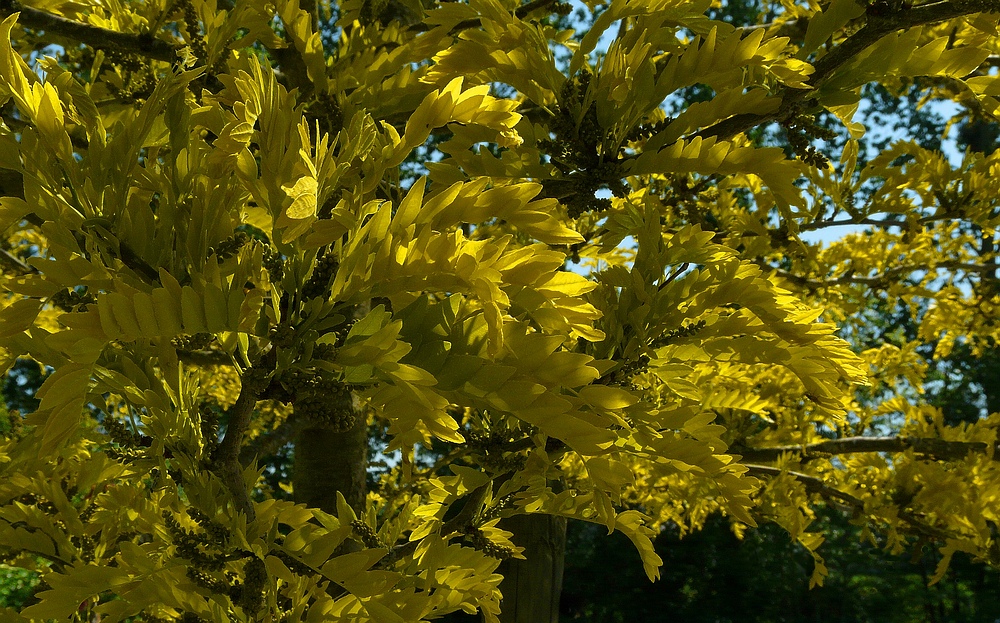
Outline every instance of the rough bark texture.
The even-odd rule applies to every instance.
[[[351,507],[360,515],[365,507],[367,451],[367,429],[363,415],[351,430],[340,432],[317,426],[307,427],[298,434],[295,447],[293,483],[295,501],[333,514],[337,513],[337,491],[341,492]]]
[[[500,586],[504,596],[501,606],[502,612],[500,619],[502,623],[557,623],[559,615],[559,601],[563,577],[566,537],[566,518],[543,515],[523,515],[509,518],[502,522],[501,527],[514,533],[512,540],[515,544],[524,547],[527,560],[512,559],[504,562],[497,571],[505,577]]]

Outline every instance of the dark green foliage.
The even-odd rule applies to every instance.
[[[858,531],[832,510],[819,520],[829,538],[822,548],[831,571],[825,586],[809,590],[808,579],[812,558],[777,526],[767,525],[747,532],[742,542],[733,535],[725,518],[716,517],[708,521],[704,529],[680,539],[676,528],[664,530],[656,541],[657,553],[664,559],[661,581],[651,584],[643,575],[637,554],[622,534],[608,536],[601,526],[570,522],[560,620],[588,622],[679,621],[686,623],[864,623],[959,623],[991,623],[1000,617],[1000,572],[956,558],[951,572],[939,585],[926,586],[937,562],[937,552],[927,546],[917,562],[889,555],[858,541]]]

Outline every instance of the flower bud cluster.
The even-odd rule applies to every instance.
[[[314,345],[312,352],[312,359],[319,359],[327,361],[332,361],[336,359],[338,349],[334,344],[326,343],[319,343]]]
[[[207,53],[203,37],[199,29],[199,20],[195,9],[191,0],[180,0],[178,7],[183,10],[183,20],[188,36],[188,43],[191,49],[192,54],[199,59],[207,59]]]
[[[796,113],[781,123],[784,129],[790,145],[802,161],[817,168],[825,168],[829,166],[829,160],[821,152],[811,145],[810,140],[817,139],[829,141],[836,137],[836,132],[818,125],[812,117]]]
[[[351,524],[355,536],[368,548],[384,548],[385,546],[371,526],[359,519],[355,519]]]
[[[321,257],[317,259],[311,275],[303,287],[301,292],[304,300],[308,300],[329,294],[329,290],[337,271],[339,264],[334,253],[328,252]]]
[[[297,368],[292,368],[282,372],[279,380],[282,386],[291,394],[296,414],[336,430],[345,431],[353,427],[357,420],[357,415],[353,409],[349,387],[338,380],[324,375],[314,370],[304,370]]]
[[[240,231],[225,239],[219,243],[218,247],[208,247],[208,256],[215,254],[220,262],[224,262],[237,254],[242,247],[250,240],[249,236],[244,232]]]
[[[506,509],[514,506],[515,498],[515,494],[511,493],[500,498],[488,508],[483,511],[482,516],[482,521],[489,521],[500,516],[501,512]]]
[[[95,559],[96,539],[88,535],[78,536],[74,535],[70,537],[71,544],[78,550],[78,554],[81,560],[86,563],[92,563]]]
[[[271,371],[257,366],[252,366],[244,371],[241,377],[241,381],[242,387],[257,397],[266,390],[270,382]]]
[[[70,289],[62,289],[57,292],[50,298],[50,302],[64,311],[69,312],[76,311],[79,306],[79,311],[87,311],[87,306],[96,303],[96,299],[91,294],[81,294],[74,290]]]
[[[280,283],[284,274],[284,261],[278,252],[269,246],[264,249],[262,264],[269,274],[269,278],[272,283]]]
[[[510,559],[514,553],[511,548],[494,543],[487,538],[480,529],[470,526],[466,530],[466,535],[469,541],[474,548],[488,556],[502,561]]]
[[[523,435],[512,431],[491,431],[486,435],[473,432],[464,433],[469,447],[478,458],[481,465],[491,471],[501,473],[520,470],[524,465],[526,458],[523,454],[511,449],[511,445],[523,439]]]
[[[171,344],[175,349],[188,352],[206,349],[215,338],[211,333],[204,332],[200,332],[192,335],[188,334],[180,334],[171,338]]]
[[[295,327],[285,321],[270,329],[268,337],[273,344],[278,347],[284,349],[290,349],[294,343],[296,335]]]
[[[696,322],[687,324],[680,327],[666,332],[652,342],[651,346],[654,348],[664,346],[677,339],[692,337],[706,327],[706,320],[702,319]]]
[[[621,366],[601,379],[604,384],[625,387],[630,387],[632,379],[635,375],[642,373],[648,366],[650,359],[647,355],[642,355],[637,359],[623,362]]]
[[[151,95],[156,83],[156,79],[148,60],[141,56],[111,48],[105,50],[105,57],[107,61],[119,67],[126,74],[122,79],[122,84],[120,88],[113,82],[106,82],[109,89],[120,99],[124,102],[138,102],[146,99]]]
[[[311,576],[315,574],[315,571],[306,564],[295,558],[283,550],[275,550],[270,553],[278,558],[289,570],[296,574],[303,576]]]
[[[218,435],[219,429],[219,417],[215,410],[206,402],[202,402],[199,406],[200,428],[203,446],[203,455],[210,459],[219,445]]]
[[[237,582],[233,585],[230,595],[233,600],[248,613],[256,613],[263,606],[266,589],[269,582],[269,576],[264,562],[261,558],[253,556],[245,563],[243,571],[244,577],[242,585]]]
[[[177,555],[190,561],[194,570],[201,572],[216,572],[221,571],[225,562],[230,558],[220,550],[228,545],[230,534],[228,530],[202,514],[189,510],[188,512],[204,532],[192,532],[182,527],[169,511],[164,511],[162,516],[166,527],[176,548]]]
[[[567,207],[569,215],[573,219],[587,212],[607,210],[610,206],[610,199],[594,197],[597,191],[606,187],[617,196],[624,196],[626,189],[622,181],[623,169],[617,155],[605,152],[606,133],[599,123],[596,107],[593,102],[586,102],[591,79],[590,71],[584,71],[565,82],[560,92],[559,102],[549,127],[556,139],[540,141],[540,146],[550,152],[553,164],[559,169],[564,177],[543,182],[548,195],[558,197]]]
[[[318,93],[304,111],[311,128],[318,123],[320,132],[333,136],[342,130],[343,123],[343,113],[335,93]]]

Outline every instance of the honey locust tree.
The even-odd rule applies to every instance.
[[[871,296],[906,302],[927,299],[918,340],[985,348],[996,338],[988,316],[996,300],[982,263],[993,260],[995,159],[970,154],[960,168],[913,143],[899,143],[857,166],[865,125],[855,120],[861,88],[873,82],[895,90],[920,78],[932,97],[957,100],[984,119],[997,114],[997,15],[991,2],[785,4],[769,8],[771,22],[738,26],[710,18],[711,2],[616,2],[604,7],[583,38],[561,28],[556,2],[207,2],[6,4],[0,39],[5,307],[0,312],[5,369],[21,358],[48,368],[36,411],[14,414],[0,462],[0,542],[9,565],[37,570],[45,580],[30,606],[2,611],[4,619],[420,621],[463,610],[496,621],[501,609],[499,564],[523,556],[518,539],[498,523],[518,516],[582,520],[624,533],[636,545],[650,579],[660,563],[649,538],[664,521],[697,528],[710,513],[724,513],[737,531],[775,520],[816,556],[814,582],[825,576],[811,509],[826,500],[846,507],[897,551],[918,538],[997,563],[996,416],[953,427],[919,399],[922,366],[911,343],[856,352],[834,330],[859,324]],[[383,430],[398,461],[366,492],[366,434]],[[876,229],[825,250],[807,246],[799,234],[846,221]],[[293,475],[258,467],[257,458],[293,443]],[[846,137],[834,166],[811,141],[837,138],[819,119],[838,124]],[[704,97],[668,118],[660,106],[672,95],[697,88]],[[788,148],[760,144],[758,131],[775,123],[785,130]],[[445,450],[437,464],[420,461],[427,447]],[[606,53],[594,53],[604,32],[617,33]]]

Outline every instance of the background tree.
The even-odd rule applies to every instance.
[[[995,116],[996,14],[991,3],[956,1],[909,5],[838,0],[825,6],[766,9],[767,22],[739,27],[706,16],[710,3],[612,3],[578,43],[551,18],[557,3],[233,3],[21,6],[3,22],[0,91],[6,99],[0,166],[10,171],[1,205],[8,242],[7,306],[0,313],[7,368],[22,356],[51,367],[32,413],[14,418],[5,449],[0,536],[13,564],[45,574],[37,602],[7,618],[239,620],[422,620],[461,610],[494,620],[500,608],[498,564],[521,553],[497,522],[521,514],[584,520],[627,535],[652,579],[660,562],[650,539],[662,525],[697,527],[719,512],[738,534],[766,519],[780,524],[814,556],[813,583],[823,583],[822,533],[808,530],[820,501],[840,505],[895,552],[928,540],[942,545],[937,582],[956,551],[997,563],[996,415],[954,425],[916,395],[924,380],[919,343],[935,341],[938,358],[965,343],[976,355],[993,342],[994,158],[970,153],[960,168],[912,141],[862,155],[863,125],[854,120],[862,87],[873,82],[896,94],[919,77],[931,98],[963,99],[980,118]],[[819,315],[853,333],[854,312],[878,301],[910,305],[916,339],[853,351]],[[366,432],[379,430],[401,459],[365,495]],[[804,244],[799,234],[848,222],[874,229],[821,250]],[[292,474],[254,462],[294,441]],[[442,158],[423,162],[428,174],[411,183],[405,169],[435,145]],[[665,117],[663,101],[687,91],[699,100]],[[612,25],[619,35],[600,59],[589,56]],[[842,144],[835,167],[812,140]],[[598,270],[587,277],[564,269],[568,260]],[[52,42],[64,47],[63,59],[39,56]],[[421,449],[436,445],[440,458],[425,467]],[[767,145],[772,122],[788,145]],[[336,36],[322,36],[317,25],[332,18]],[[869,398],[856,400],[855,387],[867,381]]]

